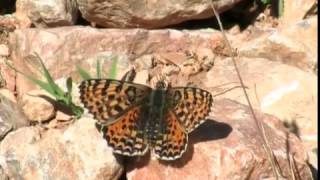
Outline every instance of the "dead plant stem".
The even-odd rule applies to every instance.
[[[214,2],[210,1],[211,6],[216,17],[221,31],[224,39],[226,43],[228,49],[230,50],[231,54],[231,58],[237,74],[239,80],[249,107],[249,109],[256,124],[258,129],[258,131],[262,139],[263,143],[263,147],[267,154],[270,162],[271,163],[273,172],[277,180],[281,177],[280,173],[279,172],[279,168],[276,167],[275,158],[274,160],[275,157],[271,148],[267,140],[266,133],[265,135],[265,130],[261,122],[258,120],[254,111],[248,95],[242,78],[240,74],[239,69],[234,57],[235,57],[235,54],[228,40],[223,28],[219,15],[214,7],[213,3]]]

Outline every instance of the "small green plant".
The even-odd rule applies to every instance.
[[[264,5],[271,4],[271,0],[260,0]]]
[[[274,5],[278,7],[275,8],[277,8],[277,12],[279,16],[282,16],[284,11],[284,0],[278,0],[276,4],[275,2]],[[260,0],[260,2],[264,5],[270,5],[272,4],[272,0]]]
[[[43,76],[45,80],[45,81],[40,80],[33,77],[21,71],[20,71],[14,67],[8,62],[6,62],[7,66],[14,70],[16,72],[21,74],[32,82],[37,85],[44,90],[54,97],[57,102],[69,107],[77,119],[80,118],[83,112],[83,109],[72,102],[72,93],[71,95],[72,89],[72,79],[69,77],[66,82],[67,92],[64,92],[54,81],[48,70],[41,59],[38,54],[35,54],[40,63],[41,67],[41,71],[40,71]]]
[[[40,67],[40,72],[43,76],[45,80],[45,81],[37,79],[21,71],[20,71],[14,67],[8,62],[6,61],[7,66],[14,70],[16,72],[21,74],[35,84],[46,91],[51,95],[54,97],[57,102],[62,104],[69,108],[78,120],[82,116],[83,112],[82,108],[74,104],[72,100],[72,85],[73,85],[71,76],[70,78],[69,76],[66,81],[67,92],[64,92],[62,88],[57,85],[54,81],[48,70],[41,59],[38,54],[34,54],[39,61],[41,66]],[[112,57],[112,62],[109,73],[109,78],[113,78],[113,80],[116,76],[117,70],[116,72],[117,66],[117,59],[115,56],[113,59]],[[76,68],[82,79],[86,80],[87,79],[91,79],[91,75],[85,70],[79,66],[77,64]],[[103,71],[99,60],[97,60],[96,69],[96,74],[97,78],[102,78],[103,76]]]
[[[118,58],[116,57],[114,57],[111,59],[112,61],[107,78],[111,79],[115,79],[117,74],[117,66]],[[80,67],[81,66],[76,65],[77,70],[83,80],[92,79],[92,76],[87,71]],[[101,65],[100,61],[98,58],[96,65],[96,78],[100,79],[103,78],[105,73],[104,73],[102,68]]]
[[[115,79],[117,74],[117,64],[118,60],[117,57],[113,57],[112,59],[112,63],[110,67],[108,78],[113,79]]]

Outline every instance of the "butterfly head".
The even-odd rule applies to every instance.
[[[160,80],[158,81],[157,81],[156,85],[156,89],[166,89],[167,87],[167,85],[165,81],[161,80]]]

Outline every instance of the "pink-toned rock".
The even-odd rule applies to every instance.
[[[261,33],[261,31],[259,35],[252,35],[255,33],[243,38],[251,37],[255,37],[251,39],[246,39],[236,38],[236,36],[232,37],[232,40],[235,40],[234,45],[235,47],[239,47],[238,49],[238,53],[241,57],[254,58],[265,58],[271,61],[276,61],[293,66],[297,67],[305,71],[310,72],[315,72],[317,64],[317,55],[314,51],[316,47],[311,45],[317,44],[317,40],[315,39],[316,33],[316,26],[312,25],[307,25],[301,28],[301,25],[297,25],[291,28],[293,29],[280,30],[274,29],[268,33]],[[293,34],[306,34],[301,36],[293,38]],[[301,40],[300,37],[305,37],[307,40]],[[306,24],[310,23],[310,21],[305,21]],[[245,39],[246,43],[242,43]],[[309,45],[308,42],[313,42]]]
[[[156,30],[152,31],[138,30],[96,29],[88,27],[62,27],[64,28],[45,29],[32,29],[18,30],[11,34],[10,39],[10,45],[12,48],[12,57],[15,67],[29,74],[39,77],[41,76],[38,71],[33,69],[35,65],[30,63],[26,58],[36,52],[38,53],[54,78],[59,78],[71,75],[75,81],[79,79],[79,74],[76,70],[76,63],[90,72],[93,77],[95,77],[95,68],[97,59],[99,59],[104,63],[101,63],[106,76],[108,76],[112,58],[116,56],[118,58],[117,69],[117,78],[122,77],[127,69],[133,66],[128,59],[128,52],[132,51],[138,56],[155,53],[182,52],[188,50],[205,48],[212,49],[222,46],[222,37],[220,33],[216,31],[186,31],[164,30]],[[35,88],[35,85],[19,74],[17,76],[17,90],[18,96]],[[149,65],[138,70],[150,69]]]
[[[13,92],[9,90],[4,88],[0,88],[0,92],[1,96],[5,97],[6,98],[12,102],[15,103],[17,103],[16,97],[14,96]]]
[[[82,15],[85,19],[89,21],[105,27],[123,28],[128,27],[151,28],[163,27],[166,26],[180,23],[188,20],[199,19],[204,19],[213,16],[213,12],[211,6],[211,1],[191,1],[179,0],[173,1],[163,0],[147,1],[143,2],[117,0],[113,1],[83,0],[77,0],[78,5]],[[232,7],[242,0],[215,0],[213,3],[217,11],[222,12]]]
[[[255,179],[274,178],[271,167],[271,165],[263,148],[262,141],[257,130],[255,122],[252,118],[247,107],[230,100],[223,99],[215,102],[213,115],[211,120],[209,120],[189,135],[189,145],[186,152],[179,161],[165,162],[156,160],[148,154],[144,157],[127,161],[127,177],[129,180],[140,179],[138,180],[149,179],[219,179],[223,180],[228,179]],[[296,177],[300,177],[303,179],[312,179],[308,165],[305,163],[306,159],[306,155],[301,142],[296,136],[287,131],[279,120],[272,116],[256,112],[259,118],[263,123],[270,146],[273,150],[281,170],[282,175],[288,179],[292,179],[288,162],[288,155],[293,155],[296,166]]]
[[[16,3],[16,8],[17,10],[16,15],[21,22],[24,22],[24,27],[28,27],[28,21],[33,23],[37,27],[52,27],[61,26],[74,25],[78,17],[78,11],[75,0],[66,1],[64,0],[48,0],[44,3],[38,0],[18,0]]]
[[[294,54],[296,54],[300,51],[305,53],[307,58],[309,58],[308,64],[313,65],[314,67],[314,71],[317,69],[316,64],[317,64],[318,56],[318,39],[314,37],[318,37],[318,20],[317,16],[314,16],[309,18],[301,20],[296,22],[291,25],[285,26],[280,28],[280,33],[278,37],[282,36],[285,37],[291,41],[293,42],[288,43],[283,43],[291,49],[295,51]],[[294,55],[293,55],[289,57],[294,57]],[[300,61],[303,63],[303,60]]]
[[[9,51],[8,47],[4,44],[0,44],[0,56],[8,56],[9,55]]]
[[[5,57],[0,57],[0,87],[5,87],[9,89],[11,91],[15,91],[16,83],[16,73],[11,69],[7,66],[5,62],[8,61],[10,61]]]
[[[15,29],[19,27],[19,22],[15,16],[10,14],[6,15],[0,15],[0,27],[1,25],[0,33],[1,31],[0,36],[0,43],[4,43],[3,38],[2,40],[2,36],[7,36],[7,32],[9,31],[13,31]]]
[[[53,118],[56,114],[55,108],[53,103],[54,99],[48,93],[43,90],[32,90],[34,91],[30,91],[22,96],[20,103],[24,112],[30,122],[42,122],[47,121]]]
[[[317,146],[317,97],[317,76],[313,73],[306,72],[299,69],[279,62],[275,62],[260,58],[255,59],[254,58],[243,58],[238,59],[238,66],[248,92],[251,102],[256,109],[260,109],[262,112],[274,115],[284,122],[286,121],[290,124],[296,124],[298,128],[298,134],[305,144],[307,149],[312,149]],[[246,104],[245,96],[243,95],[243,91],[239,86],[238,79],[231,60],[232,59],[216,60],[215,65],[206,75],[208,80],[204,83],[206,87],[213,88],[216,94],[226,91],[228,91],[216,97],[216,99],[227,98]],[[234,87],[238,87],[238,88],[231,89]]]
[[[44,132],[35,127],[21,128],[9,134],[0,144],[0,165],[3,169],[6,175],[11,179],[80,179],[84,180],[109,179],[118,179],[122,173],[123,169],[118,160],[114,157],[112,152],[108,147],[105,141],[96,128],[93,120],[82,118],[64,130],[60,129],[50,129]]]
[[[29,125],[29,123],[27,119],[23,113],[21,108],[18,105],[12,92],[8,90],[0,88],[0,139],[4,138],[7,134],[9,132],[19,128],[22,127]]]
[[[283,13],[280,19],[281,21],[281,26],[288,27],[289,27],[299,21],[300,21],[306,17],[311,9],[317,6],[317,1],[315,0],[293,0],[295,1],[287,0],[283,0],[283,9],[282,13]]]

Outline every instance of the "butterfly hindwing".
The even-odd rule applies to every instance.
[[[104,137],[107,141],[108,145],[113,149],[113,152],[124,155],[130,156],[143,155],[148,150],[148,146],[144,139],[143,129],[142,128],[143,126],[141,117],[143,112],[140,105],[136,107],[132,108],[125,114],[118,118],[116,122],[107,126],[103,126],[103,129],[102,129]]]
[[[158,137],[153,148],[155,154],[157,158],[164,160],[174,160],[181,157],[184,152],[186,151],[188,140],[188,136],[184,128],[179,122],[174,113],[170,111],[169,110],[164,119],[164,124],[165,124],[163,132],[158,134]]]
[[[83,105],[88,111],[91,114],[97,119],[99,123],[105,125],[110,124],[117,120],[117,118],[128,111],[133,107],[143,102],[149,95],[152,89],[147,86],[122,81],[107,79],[92,79],[90,80],[86,80],[81,83],[79,87],[80,91],[80,98]]]
[[[204,122],[210,111],[212,105],[213,99],[211,93],[204,90],[198,88],[188,87],[177,87],[168,89],[168,100],[170,103],[170,107],[174,113],[181,124],[185,127],[187,132],[189,133],[197,127]]]

